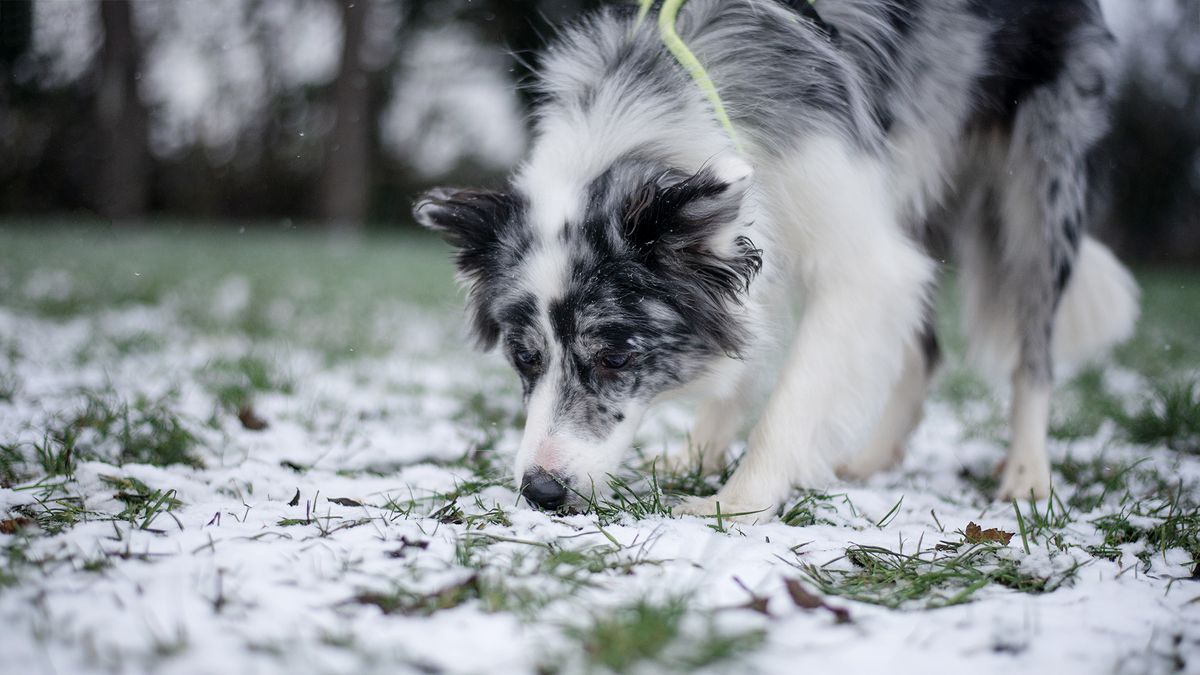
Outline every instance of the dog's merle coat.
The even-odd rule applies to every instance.
[[[1132,282],[1104,249],[1082,235],[1089,219],[1087,157],[1104,130],[1114,46],[1095,0],[821,0],[818,19],[777,0],[690,0],[679,15],[678,32],[715,81],[742,147],[724,134],[698,87],[664,48],[652,20],[637,26],[633,6],[611,6],[564,30],[539,64],[537,142],[508,191],[432,191],[415,206],[419,221],[443,232],[455,247],[476,338],[485,349],[500,343],[523,380],[531,416],[517,461],[518,477],[550,475],[580,491],[614,470],[647,404],[664,395],[689,388],[708,401],[692,440],[720,453],[736,433],[754,365],[780,331],[795,297],[803,299],[804,313],[765,413],[751,434],[747,459],[720,496],[726,505],[773,506],[793,483],[819,484],[839,465],[856,474],[854,452],[878,458],[902,443],[915,421],[933,352],[916,348],[933,267],[919,245],[936,226],[947,229],[961,266],[972,343],[988,366],[1013,374],[1013,447],[1002,488],[1006,496],[1044,493],[1049,479],[1044,447],[1046,405],[1055,359],[1083,356],[1127,333],[1136,309]],[[565,494],[537,495],[543,507],[571,501]],[[1114,303],[1104,321],[1094,312],[1097,296]]]

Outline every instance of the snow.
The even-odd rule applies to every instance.
[[[797,609],[789,599],[782,579],[804,578],[797,564],[848,566],[841,558],[848,543],[906,549],[947,539],[969,522],[1017,531],[1012,506],[987,502],[958,476],[964,468],[983,473],[1001,456],[995,442],[964,438],[964,421],[949,402],[934,402],[902,467],[860,484],[838,485],[821,516],[834,523],[795,528],[777,521],[716,532],[702,519],[657,517],[604,523],[589,515],[554,517],[521,508],[510,485],[489,486],[478,494],[483,509],[498,505],[512,523],[474,530],[428,517],[432,502],[419,502],[407,517],[384,505],[454,489],[473,476],[455,461],[493,433],[503,468],[519,437],[508,424],[486,429],[463,415],[473,394],[511,418],[519,405],[519,390],[498,359],[470,354],[462,342],[458,309],[433,309],[381,298],[372,325],[392,346],[388,353],[332,360],[308,343],[300,324],[263,345],[233,331],[197,332],[180,297],[168,293],[159,304],[114,306],[60,320],[0,306],[0,334],[21,358],[0,357],[22,385],[11,403],[0,400],[0,441],[38,441],[44,426],[80,405],[81,391],[101,389],[170,399],[200,440],[204,469],[82,462],[67,490],[99,514],[123,509],[101,476],[128,476],[174,494],[184,505],[153,520],[153,531],[97,517],[54,535],[32,537],[18,583],[0,591],[1,672],[305,673],[532,672],[548,663],[578,671],[584,657],[567,629],[635,599],[689,595],[696,609],[687,630],[697,630],[708,616],[722,632],[764,630],[765,642],[717,670],[792,672],[1144,673],[1200,670],[1200,593],[1182,550],[1153,556],[1144,568],[1131,544],[1118,562],[1092,558],[1077,548],[1053,553],[1037,542],[1027,555],[1017,537],[1003,553],[1040,575],[1083,563],[1074,582],[1040,596],[988,585],[971,603],[937,610],[891,609],[830,596],[828,603],[849,608],[853,622],[837,626],[828,612]],[[555,599],[531,613],[487,610],[478,600],[423,616],[386,615],[355,597],[398,588],[429,593],[461,582],[478,573]],[[254,406],[271,426],[254,433],[218,410],[196,375],[215,360],[262,353],[294,382],[294,392],[262,392]],[[1056,456],[1147,458],[1147,466],[1190,481],[1200,479],[1200,461],[1124,445],[1104,429],[1096,438],[1052,443]],[[537,564],[535,547],[522,542],[543,542],[574,550],[611,549],[613,558],[633,563],[629,573],[599,571],[575,588]],[[217,322],[235,322],[252,308],[257,291],[249,279],[234,275],[215,285],[202,303]],[[45,269],[16,291],[34,299],[71,293],[71,276]],[[34,502],[36,489],[0,489],[0,513]],[[1080,546],[1101,542],[1100,534],[1083,518],[1065,530]],[[671,407],[659,419],[658,430],[681,437],[686,415]],[[734,608],[749,600],[741,584],[768,599],[772,617]],[[112,345],[137,334],[160,337],[155,347],[122,351]],[[1113,389],[1137,391],[1137,375],[1114,370]],[[274,303],[309,303],[312,289],[294,288]],[[488,536],[506,539],[464,554],[462,542]],[[900,507],[884,527],[875,526],[902,497]],[[111,563],[97,572],[84,567],[95,559]],[[350,498],[363,506],[337,505],[330,498]],[[0,535],[1,548],[24,535]],[[308,516],[313,524],[280,524]],[[459,505],[478,513],[470,498]]]

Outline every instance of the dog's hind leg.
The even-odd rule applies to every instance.
[[[894,388],[889,401],[867,444],[849,461],[838,468],[838,475],[847,478],[863,479],[898,464],[903,458],[907,441],[923,417],[924,405],[934,373],[940,360],[940,348],[931,323],[927,321],[916,344],[907,345],[905,353],[905,363],[900,379]]]
[[[1050,467],[1045,449],[1052,378],[1051,330],[1056,296],[1048,253],[1035,247],[1042,238],[1035,233],[1045,222],[1036,207],[1014,197],[1006,204],[995,181],[979,190],[974,211],[979,221],[964,223],[958,240],[964,330],[968,338],[968,358],[994,381],[1007,375],[1011,383],[1010,450],[1002,468],[999,497],[1006,500],[1014,496],[1046,496],[1050,486]],[[1020,251],[1013,246],[1023,235],[1030,250]],[[1007,189],[1010,195],[1016,186],[1009,184]]]
[[[1031,92],[1017,111],[1010,131],[993,139],[997,157],[985,206],[984,231],[975,237],[976,255],[967,257],[965,269],[969,310],[983,320],[970,321],[969,331],[986,343],[1015,346],[1015,350],[1001,347],[990,351],[1011,368],[1012,395],[1010,449],[1000,475],[999,499],[1043,498],[1049,495],[1051,476],[1046,444],[1055,361],[1056,315],[1077,313],[1079,307],[1063,308],[1064,292],[1075,270],[1087,214],[1088,179],[1085,158],[1104,129],[1104,109],[1095,82],[1101,72],[1081,54],[1069,57],[1070,66],[1058,79]],[[990,329],[996,334],[979,336]]]

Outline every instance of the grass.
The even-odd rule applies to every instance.
[[[1146,445],[1164,445],[1177,451],[1193,454],[1200,454],[1200,382],[1193,380],[1163,382],[1154,387],[1151,394],[1138,410],[1123,418],[1123,426],[1131,441]]]
[[[126,400],[114,394],[88,393],[83,409],[70,416],[51,434],[61,449],[54,454],[67,456],[64,461],[69,463],[71,453],[77,458],[107,460],[119,465],[135,463],[165,466],[180,464],[198,468],[203,464],[196,455],[197,440],[184,421],[170,406],[168,400],[152,400],[142,395]]]
[[[115,519],[124,520],[142,530],[148,530],[159,516],[182,506],[182,502],[176,498],[176,490],[153,489],[134,477],[101,475],[100,479],[107,486],[118,491],[112,497],[125,504],[125,509],[115,516]]]
[[[666,499],[666,495],[659,483],[656,467],[652,466],[649,475],[634,473],[629,477],[609,475],[608,480],[608,491],[600,496],[594,488],[587,493],[576,493],[585,500],[586,508],[584,513],[595,516],[601,527],[627,520],[637,521],[657,517],[669,517],[673,515]]]
[[[277,361],[255,354],[247,354],[235,359],[229,358],[218,359],[208,364],[196,375],[213,394],[221,408],[229,412],[236,412],[252,404],[256,393],[277,392],[288,394],[294,393],[294,380]]]
[[[1051,436],[1061,439],[1074,439],[1094,436],[1105,421],[1111,421],[1126,440],[1143,445],[1164,445],[1180,452],[1200,454],[1200,381],[1193,375],[1176,375],[1150,380],[1150,389],[1130,412],[1121,398],[1105,390],[1102,370],[1094,368],[1085,371],[1066,385],[1059,398],[1059,411],[1051,428]]]
[[[7,270],[16,293],[5,293],[5,306],[56,321],[130,306],[166,304],[177,309],[184,328],[204,334],[245,336],[257,340],[285,337],[295,346],[313,348],[330,363],[386,353],[393,347],[390,330],[374,322],[380,306],[397,299],[420,308],[445,307],[460,302],[445,247],[432,237],[401,233],[376,233],[361,242],[333,240],[320,231],[306,231],[271,223],[251,224],[242,228],[194,227],[185,223],[159,223],[153,230],[118,229],[101,222],[64,225],[0,221],[0,268]],[[244,293],[237,303],[224,301]]]
[[[784,507],[781,521],[786,524],[797,527],[805,527],[815,525],[836,525],[835,521],[828,518],[825,514],[838,514],[838,507],[833,503],[835,499],[847,505],[854,512],[853,505],[846,494],[833,494],[817,491],[804,491],[800,498],[789,507]]]
[[[20,582],[19,570],[28,564],[27,551],[25,542],[13,539],[4,544],[0,549],[0,589],[16,586]]]
[[[914,551],[906,552],[902,546],[895,550],[879,546],[851,545],[840,558],[820,566],[805,563],[800,567],[821,592],[895,609],[933,609],[961,604],[971,601],[979,591],[994,584],[1024,593],[1038,594],[1052,591],[1073,579],[1078,565],[1054,574],[1040,575],[1023,570],[1019,559],[1007,545],[994,541],[971,542],[960,531],[961,539],[924,547],[919,542]],[[849,566],[834,566],[843,560]]]
[[[535,619],[539,611],[550,603],[568,601],[579,588],[596,586],[598,575],[629,575],[635,567],[660,562],[645,557],[641,548],[625,549],[613,544],[590,545],[571,547],[555,541],[544,542],[516,538],[505,534],[491,534],[464,524],[455,540],[454,563],[467,574],[461,579],[432,590],[414,590],[408,582],[396,582],[387,591],[363,590],[347,601],[352,604],[376,606],[382,613],[409,616],[426,616],[470,604],[488,613],[509,612],[528,620]],[[410,560],[428,547],[428,542],[414,542],[405,539],[390,557]],[[518,552],[510,548],[501,554],[492,548],[498,544],[514,545]]]
[[[20,389],[20,381],[15,373],[6,371],[0,370],[0,403],[10,403],[14,401],[16,396]]]
[[[1054,471],[1070,489],[1066,502],[1069,507],[1083,513],[1088,513],[1099,507],[1113,496],[1120,497],[1129,494],[1137,466],[1136,462],[1116,461],[1110,460],[1104,453],[1087,459],[1078,459],[1070,455],[1052,463]],[[1147,477],[1156,477],[1157,474],[1146,472]]]
[[[1170,550],[1181,549],[1189,555],[1193,564],[1200,563],[1200,506],[1195,502],[1194,493],[1184,487],[1181,480],[1174,492],[1167,495],[1138,500],[1128,500],[1119,511],[1097,517],[1090,522],[1103,536],[1103,545],[1097,551],[1109,556],[1122,545],[1140,543],[1144,547],[1136,554],[1147,567],[1151,556],[1164,554]]]
[[[40,474],[44,478],[63,477],[69,479],[73,477],[76,459],[76,453],[73,435],[48,432],[39,442],[0,444],[0,487],[8,487],[30,479]]]
[[[21,481],[26,477],[23,471],[25,463],[25,458],[18,444],[8,443],[10,444],[0,444],[0,488],[8,488]]]
[[[584,512],[531,529],[531,515],[496,495],[513,488],[500,445],[522,421],[515,379],[499,387],[452,384],[445,393],[419,382],[382,383],[353,360],[397,352],[396,321],[423,320],[422,311],[441,311],[430,331],[450,325],[445,307],[460,307],[444,247],[425,237],[374,234],[364,242],[335,243],[318,234],[263,226],[242,234],[169,225],[158,231],[115,232],[105,226],[37,230],[0,224],[0,306],[43,327],[86,323],[95,335],[64,353],[78,369],[104,370],[188,346],[193,337],[217,346],[179,373],[183,385],[152,396],[103,384],[45,399],[50,414],[0,442],[0,484],[21,504],[0,517],[0,589],[65,570],[124,575],[123,560],[160,561],[144,541],[167,543],[176,528],[193,522],[175,490],[154,486],[153,472],[119,468],[132,464],[201,469],[189,476],[202,481],[224,465],[222,424],[209,428],[189,414],[215,400],[217,414],[248,409],[258,398],[271,397],[271,427],[253,439],[265,447],[260,477],[230,478],[215,493],[228,502],[215,514],[206,556],[233,544],[219,519],[253,524],[260,504],[327,476],[382,484],[416,460],[383,452],[377,464],[338,464],[337,453],[361,451],[345,428],[382,418],[401,426],[420,413],[396,409],[443,395],[454,401],[440,412],[466,440],[457,459],[438,447],[419,470],[451,472],[459,481],[449,489],[340,492],[359,496],[330,508],[316,497],[265,518],[253,541],[285,539],[322,552],[378,533],[378,550],[359,542],[332,573],[364,572],[363,557],[387,555],[387,572],[377,584],[345,587],[342,606],[420,620],[456,610],[511,615],[526,625],[554,616],[568,651],[547,655],[546,670],[655,671],[733,668],[764,641],[764,631],[722,631],[721,615],[693,595],[650,595],[589,612],[569,612],[583,592],[609,599],[628,577],[642,579],[676,563],[651,555],[660,530],[671,536],[674,497],[713,494],[737,466],[729,463],[712,477],[695,465],[669,468],[651,459],[606,480],[605,490],[580,488]],[[866,519],[844,493],[801,491],[779,511],[784,527],[792,552],[833,531],[841,557],[825,565],[797,565],[822,594],[909,611],[955,606],[1010,591],[1037,595],[1072,583],[1080,564],[1156,566],[1159,557],[1175,566],[1179,550],[1200,558],[1200,521],[1195,486],[1175,480],[1167,458],[1200,454],[1200,321],[1180,309],[1196,302],[1200,276],[1186,271],[1144,271],[1145,317],[1135,341],[1117,351],[1117,362],[1152,383],[1141,399],[1118,393],[1103,369],[1087,369],[1060,388],[1051,433],[1058,441],[1084,440],[1083,451],[1054,461],[1055,495],[1047,502],[1014,505],[1012,542],[982,539],[965,529],[934,544],[844,545],[847,538],[904,530],[915,495]],[[949,357],[935,396],[955,410],[969,437],[1005,440],[1004,404],[960,362],[963,346],[948,289],[939,323]],[[329,395],[309,404],[310,382],[291,368],[323,358],[331,373],[343,368],[359,383],[384,391],[377,418]],[[44,382],[20,379],[38,353],[0,335],[0,420],[43,394]],[[324,443],[331,455],[270,454],[273,433],[325,434],[331,413],[343,414]],[[165,312],[171,324],[125,333],[101,321],[100,314],[143,305]],[[100,521],[114,536],[95,548],[34,545],[83,523]],[[1122,446],[1097,454],[1092,439],[1110,430],[1117,445],[1141,444],[1155,461],[1140,462]],[[351,653],[369,644],[340,629],[313,638]],[[961,478],[990,496],[995,477],[973,465]],[[188,649],[186,636],[163,629],[162,654]],[[438,356],[459,349],[457,333],[433,334]],[[708,527],[726,537],[758,536],[717,518]],[[429,572],[445,573],[439,586],[424,583]],[[235,588],[217,594],[236,606]]]
[[[715,472],[705,471],[704,451],[692,456],[690,446],[687,450],[690,459],[687,463],[673,464],[663,461],[661,457],[654,457],[650,459],[641,458],[641,474],[656,473],[659,486],[664,493],[700,496],[710,496],[716,493],[737,467],[738,461],[723,461]]]
[[[1059,388],[1055,404],[1049,431],[1051,437],[1061,440],[1071,440],[1091,437],[1097,434],[1103,424],[1110,420],[1119,424],[1124,418],[1124,409],[1121,399],[1107,391],[1104,382],[1104,371],[1096,366],[1083,371]]]
[[[506,584],[501,576],[493,574],[473,573],[466,578],[433,591],[419,593],[399,585],[386,592],[363,591],[350,600],[354,604],[374,606],[385,614],[394,614],[406,616],[429,616],[435,613],[469,604],[476,606],[488,613],[507,611],[529,614],[545,603],[545,596],[528,589]]]
[[[735,633],[721,633],[710,616],[698,632],[689,631],[687,620],[698,615],[686,596],[674,596],[659,601],[639,600],[595,616],[589,625],[570,629],[567,634],[576,639],[591,668],[617,673],[628,672],[635,668],[652,666],[656,669],[690,671],[729,662],[757,647],[766,635],[761,631],[747,631]]]
[[[41,531],[50,535],[59,534],[86,520],[102,518],[103,514],[92,511],[87,508],[83,497],[65,492],[65,483],[45,483],[32,485],[28,488],[33,493],[33,502],[16,508],[14,512],[29,519],[38,526]]]

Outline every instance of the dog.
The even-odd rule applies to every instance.
[[[528,417],[514,466],[521,495],[544,510],[579,509],[619,466],[647,409],[663,398],[686,395],[698,400],[694,425],[683,459],[714,472],[747,423],[752,422],[741,461],[714,497],[686,499],[676,513],[769,516],[796,487],[821,488],[840,476],[857,478],[894,465],[919,420],[938,354],[931,303],[937,269],[931,248],[939,240],[956,264],[971,357],[983,370],[1011,383],[1011,437],[996,496],[1003,500],[1047,497],[1052,483],[1046,441],[1054,373],[1099,353],[1130,335],[1138,312],[1138,288],[1130,275],[1104,246],[1084,233],[1096,212],[1093,152],[1105,132],[1115,65],[1115,45],[1096,0],[821,0],[812,8],[802,0],[689,0],[672,26],[703,72],[694,74],[660,37],[660,21],[633,6],[608,6],[563,29],[536,67],[535,142],[505,190],[434,189],[415,201],[414,217],[449,240],[467,297],[470,329],[482,349],[499,346],[521,378]],[[753,390],[766,381],[770,390],[755,422]]]

